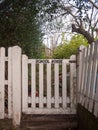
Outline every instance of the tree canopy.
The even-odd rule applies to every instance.
[[[38,0],[34,1],[28,0],[23,1],[25,0],[1,0],[0,3],[0,46],[9,47],[9,46],[18,45],[21,47],[22,47],[24,53],[31,57],[36,57],[36,58],[40,56],[40,49],[39,49],[41,45],[42,41],[42,37],[40,25],[39,21],[37,19],[38,10],[37,9]]]
[[[44,13],[42,12],[45,12],[45,14],[48,20],[52,19],[51,20],[53,21],[59,17],[65,17],[65,19],[69,19],[69,23],[64,23],[65,27],[66,25],[67,30],[70,30],[70,26],[72,30],[72,32],[75,32],[84,35],[84,37],[89,41],[87,42],[92,43],[95,39],[95,33],[97,32],[98,35],[98,0],[65,0],[43,0],[43,5],[41,5],[42,10],[41,14],[43,15]],[[58,22],[61,27],[61,22],[64,20],[62,20]]]
[[[41,45],[42,41],[42,30],[47,30],[48,25],[57,19],[58,20],[56,24],[52,24],[51,29],[50,31],[54,29],[53,26],[57,28],[59,32],[61,27],[64,27],[66,33],[66,28],[69,32],[72,28],[72,32],[75,32],[81,34],[87,39],[89,43],[92,43],[95,39],[95,33],[97,32],[98,35],[98,1],[96,0],[45,0],[35,0],[37,1],[31,0],[0,0],[0,28],[1,26],[0,33],[0,46],[4,46],[6,47],[15,45],[19,45],[23,50],[23,52],[30,56],[39,57],[40,55],[41,49],[39,49]],[[65,22],[67,18],[70,21],[67,23],[63,22],[65,19]],[[59,19],[63,17],[65,18],[63,19]]]

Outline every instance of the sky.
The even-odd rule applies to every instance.
[[[58,21],[58,25],[61,21],[61,26],[63,26],[59,29],[55,29],[55,27],[51,28],[51,31],[48,30],[47,32],[47,29],[43,38],[43,42],[47,47],[51,48],[52,41],[54,41],[54,45],[57,41],[57,45],[61,44],[62,38],[62,33],[65,33],[65,39],[69,41],[72,36],[71,30],[71,26],[68,26],[72,24],[71,23],[72,21],[70,16],[65,17],[67,18],[61,16],[61,17],[56,20],[54,20],[54,23],[57,23]],[[48,26],[48,22],[47,25],[45,26]]]

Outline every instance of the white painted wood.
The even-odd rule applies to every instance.
[[[32,104],[32,108],[35,108],[36,103],[35,105],[36,90],[36,60],[32,60],[31,67],[31,90]]]
[[[54,65],[54,71],[55,75],[54,73],[55,85],[55,90],[54,88],[55,94],[55,108],[59,108],[59,65],[60,64],[56,63]]]
[[[36,59],[36,64],[40,64],[41,63],[45,64],[52,63],[50,64],[60,63],[61,64],[63,60],[64,59]],[[32,63],[32,59],[28,59],[28,63],[32,64],[30,63]],[[69,59],[66,59],[66,63],[69,64]]]
[[[93,63],[91,64],[93,64],[92,67],[92,75],[91,80],[90,91],[91,89],[90,93],[90,97],[89,110],[91,113],[93,110],[93,104],[94,100],[95,88],[96,81],[97,67],[97,60],[96,56],[98,47],[97,48],[97,44],[94,44],[93,53],[92,59],[91,59]]]
[[[87,76],[87,80],[86,84],[87,88],[86,91],[87,89],[86,93],[85,104],[85,108],[88,108],[89,104],[89,97],[88,99],[90,92],[90,87],[91,81],[92,67],[92,63],[91,59],[92,55],[92,49],[93,49],[92,45],[88,47],[88,59],[86,59],[88,63],[88,70],[87,74],[88,72]]]
[[[51,108],[51,60],[50,63],[47,64],[47,108]]]
[[[83,78],[85,79],[84,80],[83,91],[80,92],[82,92],[81,94],[83,99],[82,100],[82,105],[84,105],[86,109],[87,109],[91,112],[93,112],[93,108],[94,110],[94,114],[97,118],[98,116],[98,73],[97,75],[98,71],[98,44],[92,43],[94,44],[91,44],[88,48],[87,46],[87,51],[89,52],[87,52],[85,57],[84,58],[83,64],[85,64],[85,70],[84,77],[82,73],[82,75],[83,77],[80,82],[79,84],[83,82]]]
[[[11,118],[12,118],[12,105],[13,107],[12,100],[12,49],[11,46],[8,50],[8,117]]]
[[[4,59],[6,61],[8,61],[8,57],[5,56]],[[3,47],[2,46],[2,48],[3,48]]]
[[[80,104],[83,97],[82,92],[83,92],[83,88],[84,78],[84,74],[85,62],[85,47],[82,51],[83,55],[82,53],[82,66],[81,77],[80,84],[80,88],[79,92],[80,90],[79,95],[79,102]]]
[[[94,98],[95,102],[94,113],[94,114],[98,119],[98,73],[97,76],[96,89]]]
[[[39,103],[39,97],[36,97],[35,99],[35,103]],[[45,101],[45,100],[44,99],[44,101]]]
[[[82,93],[82,97],[81,102],[82,106],[85,106],[85,100],[86,102],[85,98],[86,99],[85,95],[87,84],[86,85],[87,81],[87,77],[88,67],[88,59],[87,61],[88,57],[88,48],[85,48],[84,55],[85,55],[84,58],[84,73],[82,86],[83,90]]]
[[[29,95],[28,97],[28,102],[27,100],[28,105],[30,103],[32,103],[32,99]],[[27,107],[26,111],[28,109]],[[25,111],[25,110],[24,109],[24,111]]]
[[[39,66],[39,108],[43,108],[43,63],[40,63]]]
[[[85,93],[84,91],[85,95],[85,100],[84,103],[85,101],[84,106],[87,110],[88,106],[88,101],[89,99],[87,95],[89,88],[88,84],[89,76],[88,74],[91,73],[89,71],[90,67],[89,60],[91,54],[90,51],[90,46],[88,46],[87,49],[86,58],[85,59],[87,66],[86,73],[85,86]]]
[[[88,54],[88,52],[89,48],[85,48],[84,52],[84,56],[83,65],[84,63],[83,70],[83,75],[82,80],[82,84],[81,88],[82,86],[81,99],[81,105],[84,106],[85,100],[85,91],[86,87],[87,83],[86,85],[87,81],[87,78],[88,74],[87,76],[88,66],[88,60],[87,59],[89,58],[87,54]]]
[[[87,80],[88,72],[89,71],[88,68],[88,62],[89,54],[88,56],[89,51],[89,47],[88,47],[86,48],[85,49],[85,69],[84,73],[85,71],[84,78],[84,83],[83,87],[84,85],[83,95],[84,97],[82,101],[82,104],[85,108],[86,102],[86,97],[87,99],[86,94],[88,90]]]
[[[94,114],[98,119],[98,44],[96,44],[97,51],[96,55],[97,63],[96,62],[97,65],[96,78],[95,88],[94,95],[95,106],[94,109]]]
[[[61,108],[55,108],[57,109],[53,108],[52,109],[50,108],[51,109],[47,108],[39,108],[31,109],[33,108],[28,108],[27,111],[23,112],[26,114],[76,114],[76,109],[72,108],[74,109],[68,108],[65,109]]]
[[[12,49],[12,76],[13,74],[12,78],[13,76],[12,80],[13,82],[12,81],[13,91],[13,125],[16,126],[20,124],[21,114],[21,48],[17,46],[14,46]]]
[[[79,48],[79,57],[78,62],[78,66],[77,70],[78,68],[77,73],[77,87],[78,85],[77,89],[77,93],[78,91],[77,96],[77,102],[81,101],[80,100],[80,93],[81,87],[80,89],[81,85],[82,74],[83,70],[82,72],[83,59],[83,49],[85,48],[82,44]]]
[[[8,85],[8,80],[5,80],[4,83],[6,85]]]
[[[22,55],[22,111],[24,112],[28,107],[27,101],[28,97],[28,57],[26,55]]]
[[[27,63],[31,64],[31,78],[32,90],[31,97],[27,97],[28,99],[27,98],[27,102],[26,106],[28,103],[32,103],[31,108],[27,108],[22,112],[26,112],[31,109],[32,109],[32,111],[36,114],[41,113],[39,114],[44,113],[44,110],[49,113],[49,109],[51,111],[50,113],[55,110],[51,110],[51,109],[55,109],[57,114],[57,108],[58,110],[60,106],[59,105],[60,103],[63,104],[62,107],[63,109],[67,109],[67,103],[70,103],[70,100],[68,96],[67,98],[67,93],[66,88],[67,90],[66,81],[67,76],[66,65],[70,64],[68,59],[63,61],[62,59],[60,63],[60,64],[63,63],[62,68],[62,78],[63,76],[62,85],[63,85],[62,90],[62,97],[59,97],[59,61],[58,59],[54,60],[53,59],[45,60],[38,60],[37,62],[36,61],[32,59],[28,59]],[[44,80],[43,76],[44,76],[43,70],[44,72],[43,68],[44,63],[46,64],[47,68],[46,67],[47,73],[47,91],[46,98],[43,94],[44,89],[43,86],[44,83],[43,78]],[[36,64],[39,64],[39,97],[36,97],[35,95],[36,91],[35,86],[36,88],[36,74],[35,69],[36,71],[36,65],[34,64],[38,63]],[[51,64],[54,64],[54,82],[55,84],[54,97],[51,97]],[[51,105],[52,103],[55,104],[55,108],[51,108]],[[39,105],[39,108],[36,108],[36,103],[40,104]],[[42,104],[47,104],[46,108],[44,109],[43,107],[45,106]],[[58,111],[58,115],[59,114],[62,112]],[[37,111],[34,110],[37,109]],[[72,110],[73,109],[69,110],[72,111]],[[23,71],[25,71],[24,69]],[[27,91],[26,89],[25,91]],[[26,93],[25,95],[27,95]]]
[[[5,88],[4,90],[5,84],[4,85],[5,75],[5,50],[2,46],[2,48],[0,48],[0,119],[4,119],[4,92]]]
[[[76,97],[76,93],[75,93],[76,88],[75,88],[76,86],[74,86],[74,78],[76,77],[76,63],[75,62],[76,62],[76,56],[75,55],[73,55],[70,57],[70,61],[71,63],[70,63],[70,98],[71,98],[71,108],[73,108],[74,107],[74,101]],[[72,62],[71,61],[72,61]]]
[[[35,103],[39,103],[39,97],[36,97],[35,99]],[[43,103],[47,103],[47,98],[45,97],[43,97]],[[55,103],[55,98],[53,97],[51,97],[51,103]],[[63,103],[63,98],[61,97],[59,97],[59,103]],[[66,97],[66,103],[70,103],[70,98],[68,97]],[[28,100],[30,101],[30,102],[27,103],[31,103],[31,99],[31,98],[30,96]]]
[[[63,108],[66,108],[67,106],[67,79],[66,81],[67,77],[67,67],[66,60],[63,60],[62,65],[62,97],[63,103],[62,104]]]

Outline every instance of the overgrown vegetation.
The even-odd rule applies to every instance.
[[[60,58],[58,59],[62,58],[60,59],[65,58],[70,58],[70,56],[77,53],[78,49],[80,46],[81,45],[87,46],[88,44],[87,40],[85,39],[83,35],[75,34],[77,35],[74,35],[70,41],[70,42],[64,40],[63,42],[64,43],[58,46],[58,47],[54,49],[53,54],[53,58]]]

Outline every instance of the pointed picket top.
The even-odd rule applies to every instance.
[[[69,62],[72,63],[76,63],[76,55],[71,55],[70,58]]]
[[[21,52],[21,48],[18,46],[14,46],[11,48],[15,51],[16,50],[18,54],[18,51]]]

